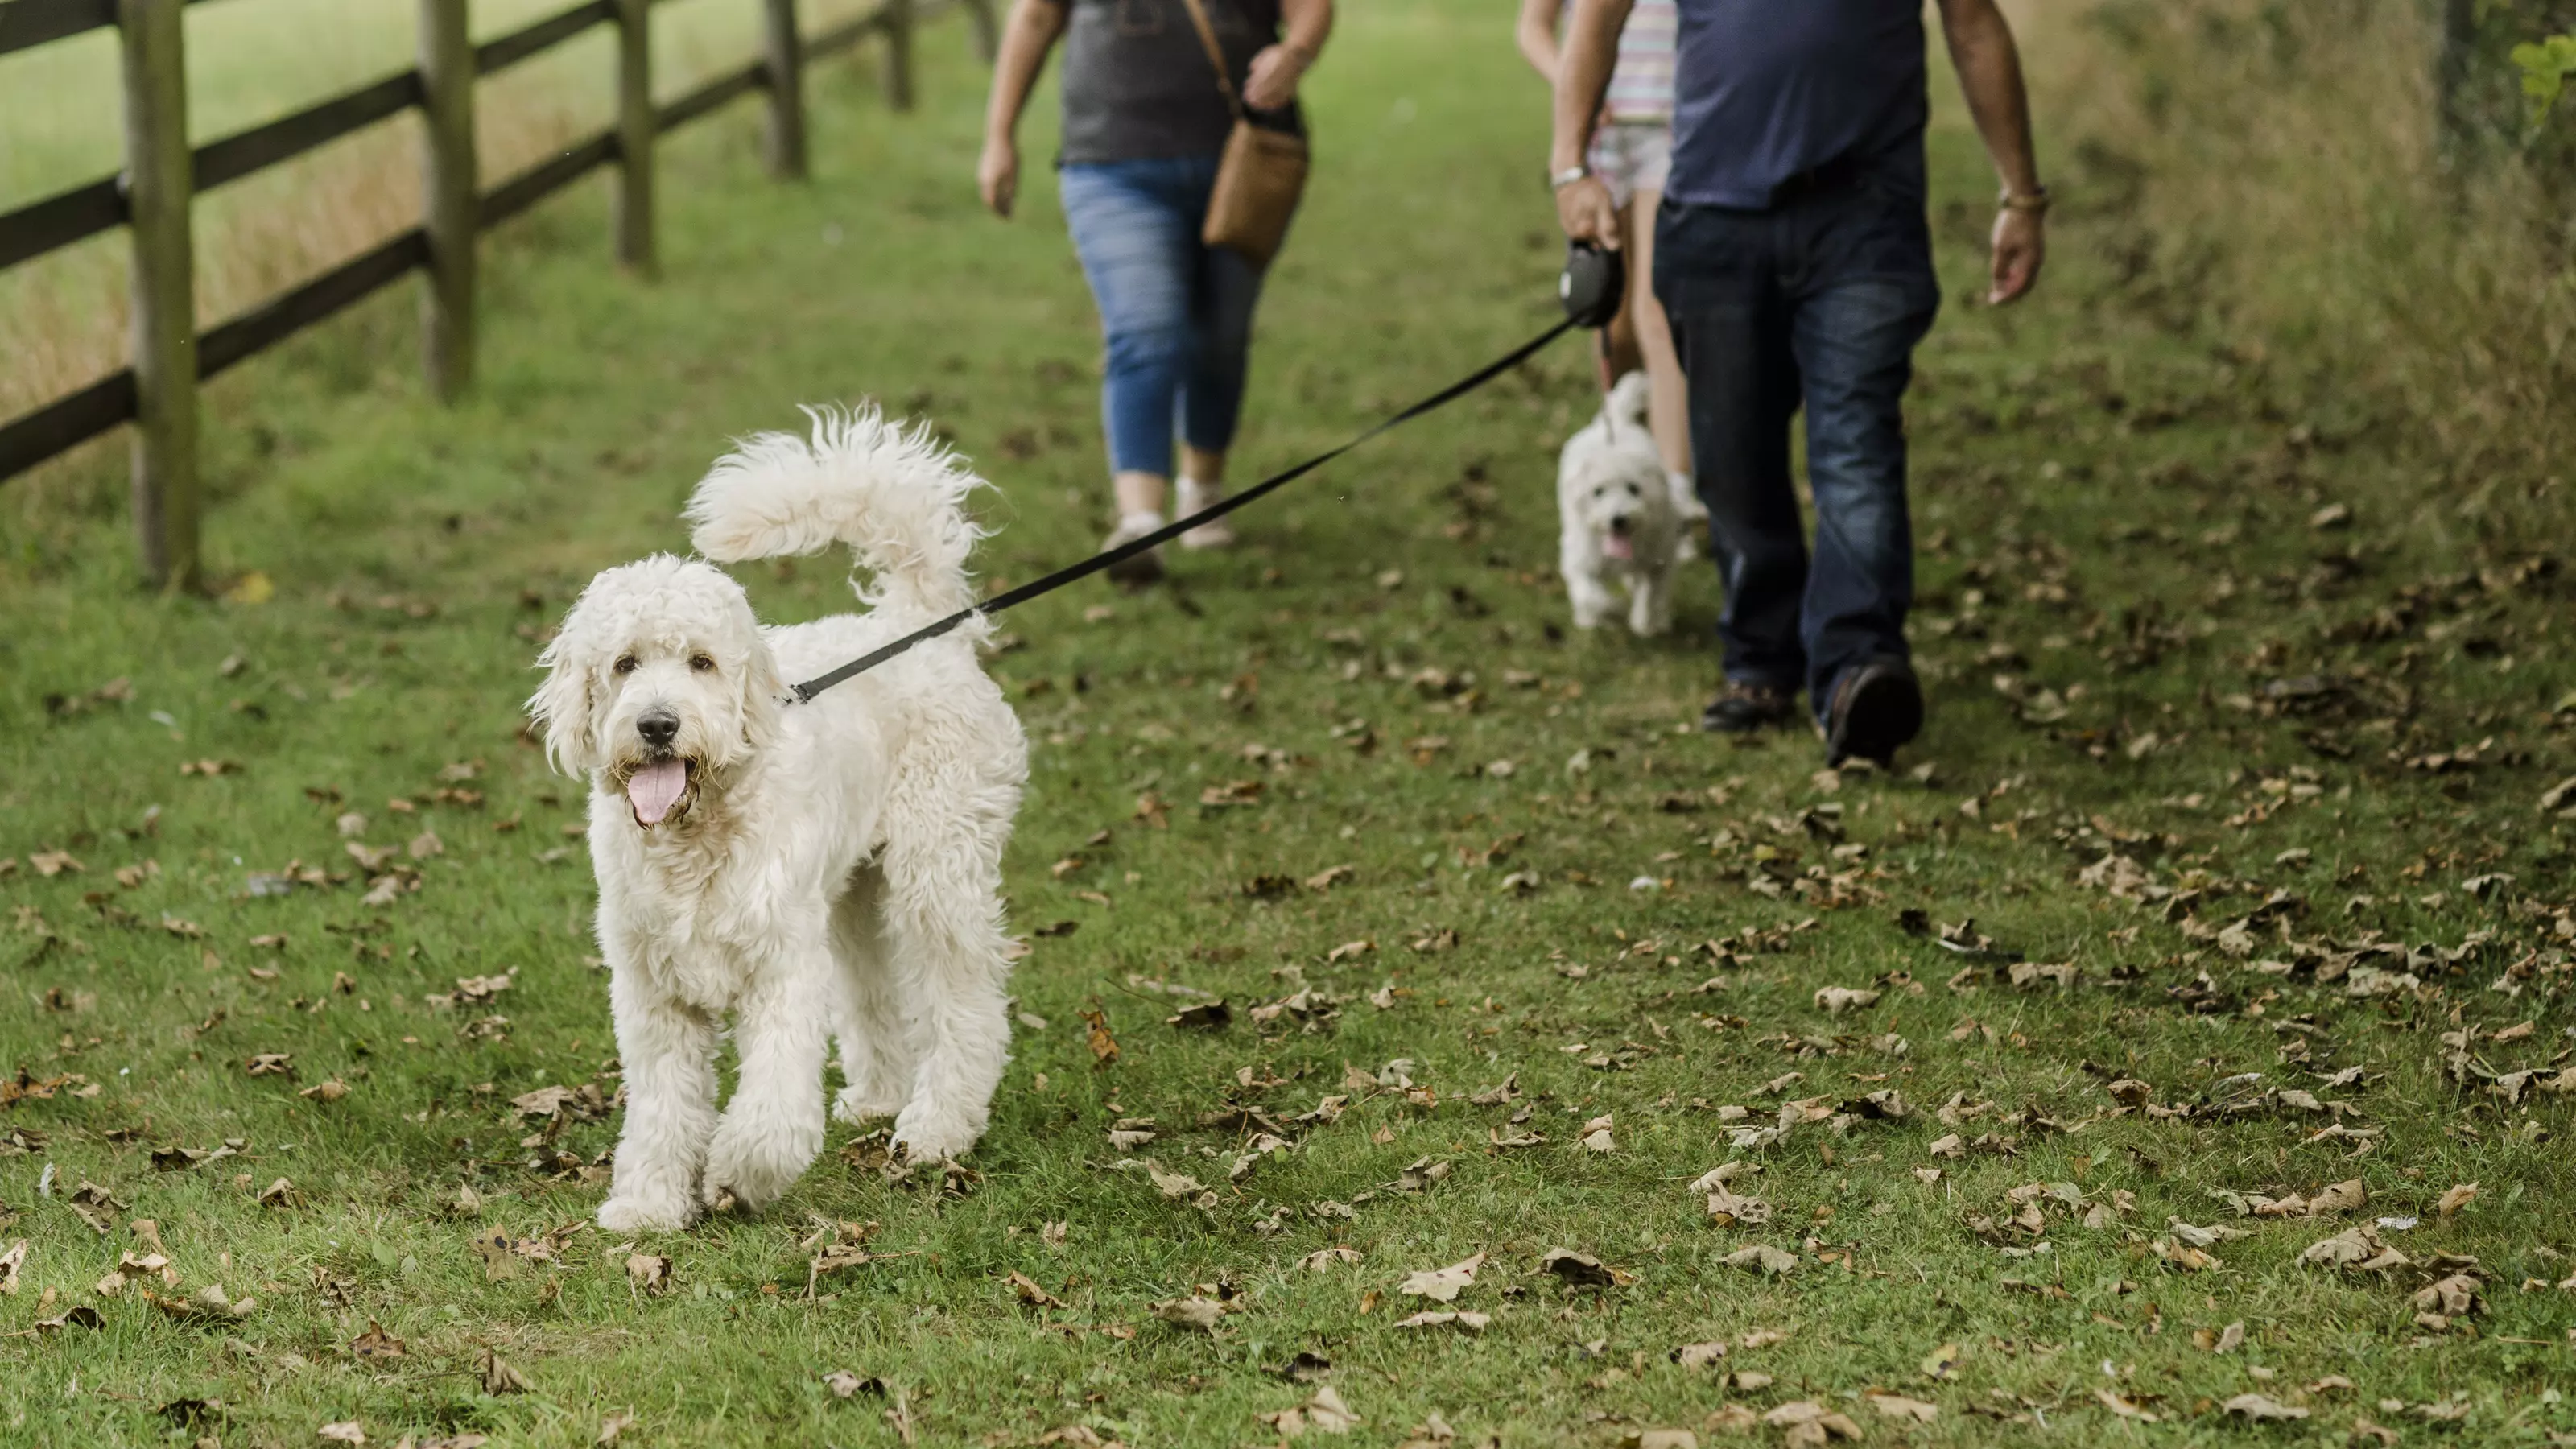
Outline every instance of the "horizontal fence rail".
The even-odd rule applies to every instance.
[[[442,298],[471,295],[471,256],[442,257],[435,224],[406,230],[286,292],[184,341],[177,357],[138,354],[138,363],[0,425],[0,481],[156,410],[154,383],[175,365],[185,369],[187,458],[155,456],[166,424],[139,433],[135,464],[141,550],[157,584],[198,587],[194,517],[194,382],[213,377],[415,273],[463,268],[462,291],[434,284],[428,313],[434,385],[448,393],[438,346],[463,337],[467,358],[452,365],[459,381],[470,369],[472,318],[447,315]],[[619,258],[650,275],[649,139],[703,117],[754,91],[771,94],[771,135],[795,135],[801,171],[802,126],[800,86],[777,63],[784,54],[799,67],[878,37],[885,39],[887,93],[907,105],[911,90],[909,43],[913,22],[942,8],[885,0],[882,8],[807,36],[775,33],[778,24],[795,25],[791,6],[764,3],[771,30],[763,58],[707,78],[681,95],[654,104],[641,41],[626,48],[620,82],[622,121],[475,195],[459,194],[467,208],[456,234],[487,232],[601,168],[622,164],[627,173],[619,221]],[[424,67],[399,73],[188,151],[188,194],[214,189],[292,159],[411,109],[439,116],[443,103],[470,109],[470,80],[491,76],[599,27],[639,24],[653,0],[593,0],[454,53],[466,70],[459,81],[430,65],[431,25],[445,22],[461,38],[463,0],[424,0]],[[128,170],[0,214],[0,270],[136,221]],[[0,0],[0,55],[119,24],[119,0]],[[127,34],[129,155],[139,117],[184,114],[183,82],[163,56],[138,66],[137,35]],[[443,143],[432,124],[430,170],[471,188],[473,142],[469,113]],[[200,0],[122,0],[174,34],[176,10]],[[989,60],[994,29],[991,0],[957,0],[972,14],[978,46]],[[156,527],[164,517],[184,520],[188,537],[161,537]],[[171,244],[136,232],[139,279],[147,249]],[[188,266],[184,230],[178,258],[154,255],[155,267]],[[137,105],[138,83],[159,84],[167,92]],[[161,495],[173,489],[186,495],[167,508]]]

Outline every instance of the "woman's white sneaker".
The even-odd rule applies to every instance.
[[[1177,479],[1176,516],[1188,516],[1220,502],[1224,496],[1221,486],[1184,476]],[[1220,517],[1184,532],[1178,540],[1183,547],[1195,550],[1230,547],[1238,539],[1229,519]]]
[[[1159,547],[1111,565],[1105,571],[1111,579],[1122,584],[1138,586],[1154,583],[1163,576],[1164,570]],[[1141,538],[1162,527],[1165,521],[1158,512],[1146,510],[1122,515],[1117,525],[1103,541],[1101,551],[1106,552]]]

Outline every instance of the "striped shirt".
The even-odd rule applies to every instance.
[[[1614,123],[1665,123],[1672,118],[1678,19],[1676,0],[1635,0],[1620,35],[1614,69],[1605,102],[1609,120]]]

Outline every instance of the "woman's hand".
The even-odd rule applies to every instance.
[[[1242,93],[1243,104],[1250,110],[1271,111],[1285,108],[1294,102],[1299,82],[1311,63],[1311,57],[1297,46],[1281,43],[1265,47],[1253,57]]]
[[[1595,176],[1585,175],[1557,189],[1555,199],[1562,229],[1570,240],[1590,243],[1605,250],[1618,251],[1622,240],[1617,209],[1605,184]]]
[[[983,202],[996,216],[1008,220],[1013,212],[1019,175],[1019,159],[1015,141],[1008,136],[988,136],[980,156],[977,169],[978,186]]]

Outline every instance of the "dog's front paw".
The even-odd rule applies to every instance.
[[[912,1161],[955,1160],[970,1150],[980,1137],[984,1123],[964,1115],[917,1102],[898,1116],[893,1129],[891,1145]]]
[[[701,1200],[711,1208],[718,1208],[729,1195],[742,1209],[758,1210],[782,1197],[810,1164],[820,1145],[819,1123],[811,1134],[771,1124],[746,1124],[727,1119],[711,1142],[701,1187]]]
[[[684,1197],[658,1201],[635,1195],[614,1195],[603,1202],[597,1213],[597,1222],[603,1230],[614,1232],[676,1231],[688,1227],[697,1215],[697,1205]]]

